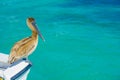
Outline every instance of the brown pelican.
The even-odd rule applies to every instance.
[[[19,41],[15,44],[11,50],[8,60],[8,64],[9,62],[10,64],[16,61],[17,60],[21,59],[22,58],[26,58],[36,49],[38,42],[38,34],[42,39],[44,42],[45,40],[37,26],[34,18],[28,18],[26,21],[26,22],[28,26],[31,30],[32,31],[32,35],[30,37],[26,38],[23,39]]]

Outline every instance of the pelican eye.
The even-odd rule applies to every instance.
[[[34,18],[29,18],[27,19],[31,22],[35,21]]]

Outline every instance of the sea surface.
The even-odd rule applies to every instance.
[[[39,28],[44,36],[46,41],[44,43],[39,37],[39,43],[36,49],[33,53],[33,54],[29,56],[29,58],[32,63],[32,67],[29,75],[27,80],[120,80],[120,0],[0,0],[0,52],[4,53],[9,54],[12,47],[16,42],[26,37],[31,35],[31,30],[27,27],[26,23],[26,19],[29,17],[34,17]]]

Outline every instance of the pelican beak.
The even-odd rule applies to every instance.
[[[34,22],[32,22],[32,24],[36,30],[38,34],[45,43],[45,40],[37,26],[38,25]]]

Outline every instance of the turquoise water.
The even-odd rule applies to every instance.
[[[31,71],[28,77],[28,80],[120,80],[120,1],[118,0],[92,0],[94,1],[88,0],[33,0],[1,0],[0,3],[0,42],[1,46],[0,48],[0,52],[5,52],[3,53],[9,54],[11,48],[15,42],[19,41],[19,40],[28,36],[31,35],[31,31],[29,29],[26,24],[26,18],[30,16],[34,17],[46,40],[45,44],[40,38],[37,48],[29,58],[33,64]]]

